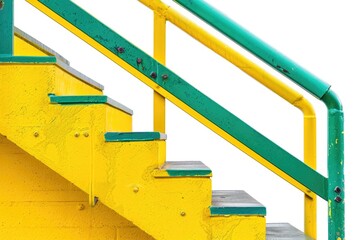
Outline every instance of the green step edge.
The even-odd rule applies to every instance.
[[[106,142],[127,142],[144,141],[166,140],[166,136],[167,135],[159,132],[108,132],[104,134]]]
[[[163,166],[156,172],[155,177],[210,177],[212,176],[212,172],[210,168],[206,166],[203,162],[199,161],[166,161]]]
[[[211,205],[210,210],[211,216],[233,215],[244,215],[249,216],[247,215],[260,216],[265,216],[266,214],[266,208],[262,207],[244,207],[240,208],[238,207],[212,207]]]
[[[114,100],[104,95],[83,95],[61,96],[57,96],[51,93],[48,95],[50,99],[50,103],[52,103],[64,105],[74,105],[95,104],[106,104],[112,107],[116,108],[125,113],[131,115],[133,115],[133,111],[122,104],[117,102]]]
[[[0,63],[23,63],[27,64],[38,63],[56,63],[57,61],[56,57],[50,56],[14,56],[0,55]]]
[[[200,176],[205,177],[213,175],[211,170],[207,170],[195,169],[193,170],[165,170],[171,178],[172,177],[188,177],[186,176],[193,177]]]
[[[65,105],[88,104],[100,104],[107,103],[108,97],[104,95],[91,95],[71,96],[58,96],[51,94],[49,94],[50,102],[53,103],[61,104]]]

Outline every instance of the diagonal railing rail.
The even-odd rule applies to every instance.
[[[289,78],[324,103],[328,109],[328,187],[328,222],[329,240],[340,240],[345,238],[345,224],[344,211],[345,207],[344,194],[344,127],[343,118],[344,116],[341,103],[339,99],[334,92],[330,89],[330,85],[324,82],[290,59],[276,50],[230,19],[213,7],[202,0],[173,0],[187,9],[202,19],[234,41],[248,50],[275,69]]]

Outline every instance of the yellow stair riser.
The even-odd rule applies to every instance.
[[[15,145],[0,134],[0,181],[3,185],[0,189],[0,239],[19,240],[31,239],[44,240],[77,240],[81,239],[86,240],[94,239],[101,240],[130,240],[134,239],[143,240],[151,240],[153,238],[146,234],[130,222],[100,203],[93,208],[87,204],[88,196],[82,191]]]
[[[14,40],[14,55],[17,56],[47,56],[51,55],[49,54],[45,51],[37,47],[33,44],[21,37],[16,34],[15,33]]]
[[[264,240],[266,239],[266,221],[265,217],[261,216],[218,216],[211,218],[212,240]]]
[[[55,70],[54,68],[55,74],[55,83],[54,90],[53,94],[58,95],[102,95],[102,91],[82,81],[68,72],[64,70],[58,66],[55,65]]]
[[[132,130],[132,115],[130,115],[114,107],[107,105],[105,109],[106,115],[106,124],[105,128],[107,132],[131,132]]]

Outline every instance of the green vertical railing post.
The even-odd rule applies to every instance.
[[[12,0],[0,0],[0,55],[13,55],[13,49],[14,29],[14,1]]]
[[[345,239],[344,218],[345,203],[344,198],[345,197],[344,186],[344,117],[341,103],[336,95],[333,91],[329,90],[322,99],[328,109],[328,222],[329,240],[341,240]]]

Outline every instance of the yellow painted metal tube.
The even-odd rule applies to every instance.
[[[304,98],[303,98],[293,104],[303,111],[304,117],[304,162],[312,168],[316,170],[316,118],[314,110],[309,102]],[[304,196],[304,231],[306,234],[316,240],[317,234],[317,196],[309,190]]]
[[[306,100],[301,94],[290,88],[283,83],[243,56],[195,24],[167,5],[158,0],[138,0],[142,3],[174,24],[192,37],[200,42],[239,68],[253,78],[293,105],[301,110],[304,116],[304,160],[306,164],[315,169],[316,169],[316,119],[315,112],[309,101]],[[316,195],[310,191],[306,191],[304,199],[305,224],[305,233],[311,237],[316,239]],[[292,180],[287,181],[294,185]],[[278,172],[274,172],[279,175]]]
[[[154,58],[159,62],[165,65],[166,59],[166,19],[162,16],[155,12],[154,13]],[[165,121],[166,115],[165,102],[165,98],[154,89],[154,131],[156,131],[165,133]]]

